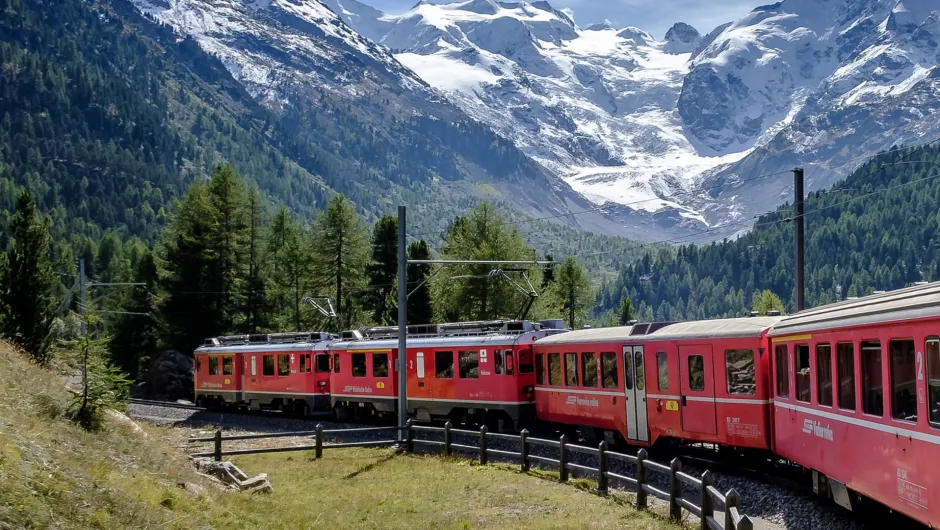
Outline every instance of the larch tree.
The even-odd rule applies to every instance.
[[[221,165],[215,169],[210,179],[207,190],[210,205],[211,221],[209,225],[208,243],[211,259],[207,272],[211,289],[216,293],[222,331],[230,332],[235,330],[239,309],[243,307],[244,292],[243,285],[246,242],[248,235],[249,221],[244,184],[231,166]]]
[[[407,308],[407,325],[427,324],[431,323],[433,317],[431,300],[430,287],[426,282],[431,272],[431,266],[427,264],[409,264],[407,270],[407,284],[409,292],[414,291],[408,299]],[[431,260],[430,248],[425,240],[419,240],[411,243],[408,248],[408,260]]]
[[[312,251],[307,235],[285,207],[276,214],[269,233],[267,245],[268,259],[272,272],[272,277],[275,287],[275,293],[281,315],[280,325],[284,328],[290,327],[296,331],[303,330],[303,318],[302,301],[311,283]]]
[[[248,228],[247,267],[244,283],[245,295],[243,299],[243,327],[247,333],[253,334],[268,326],[269,310],[266,288],[265,262],[263,258],[263,230],[264,214],[259,193],[256,189],[250,189],[247,198]]]
[[[785,311],[785,306],[783,302],[776,294],[769,290],[765,290],[760,292],[755,292],[752,298],[752,311],[754,311],[761,315],[766,315],[772,311],[778,311],[782,315]]]
[[[627,325],[635,319],[634,311],[632,301],[629,296],[624,295],[621,299],[618,314],[618,321],[621,326]]]
[[[577,329],[578,324],[582,324],[590,312],[594,297],[590,278],[576,258],[568,257],[559,265],[555,269],[555,280],[551,288],[551,294],[554,309],[563,310],[566,315],[570,329]]]
[[[398,246],[398,222],[396,217],[390,216],[385,216],[377,221],[373,230],[372,241],[371,261],[366,268],[368,283],[367,289],[361,298],[364,308],[370,311],[373,321],[380,325],[388,325],[397,321],[397,303],[393,295],[397,292]]]
[[[142,380],[152,360],[157,354],[161,331],[156,317],[158,313],[157,294],[159,283],[158,268],[152,253],[146,252],[139,258],[134,276],[134,283],[144,284],[132,287],[133,291],[123,309],[124,313],[117,322],[114,335],[108,346],[112,362],[129,375],[132,380]]]
[[[50,333],[57,304],[53,290],[57,280],[49,255],[50,247],[50,220],[39,213],[31,194],[24,190],[17,201],[17,209],[10,226],[12,242],[2,261],[2,285],[0,291],[3,330],[6,337],[23,348],[36,361],[45,364],[50,360]]]
[[[334,301],[339,322],[330,322],[331,327],[341,326],[348,327],[358,319],[354,302],[354,297],[363,286],[365,277],[365,269],[369,259],[368,229],[357,215],[351,202],[340,194],[331,197],[324,212],[319,213],[314,224],[313,272],[318,283],[316,287],[329,295]]]

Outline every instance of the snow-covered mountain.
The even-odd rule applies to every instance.
[[[703,38],[693,27],[679,22],[660,40],[638,28],[615,29],[603,24],[584,28],[543,0],[473,0],[437,5],[422,1],[403,15],[385,15],[354,0],[324,0],[341,18],[364,36],[391,49],[398,60],[472,116],[488,124],[594,202],[647,213],[645,237],[707,229],[709,237],[723,237],[743,227],[728,223],[762,212],[789,198],[790,175],[775,173],[804,164],[810,189],[828,185],[868,156],[900,143],[913,143],[940,134],[940,4],[935,0],[789,0],[758,8],[742,18],[714,29]]]
[[[552,173],[520,152],[517,147],[462,111],[403,64],[384,46],[378,45],[351,28],[344,20],[358,19],[357,25],[381,20],[382,14],[363,5],[354,6],[358,11],[341,11],[342,18],[319,0],[130,0],[139,11],[165,24],[220,59],[230,73],[251,95],[274,111],[301,138],[318,149],[303,155],[323,166],[327,182],[354,198],[367,196],[388,211],[401,199],[433,212],[444,223],[459,211],[457,203],[470,194],[503,200],[522,211],[537,215],[555,215],[591,205]],[[617,232],[621,229],[602,214],[567,220],[570,225],[605,232]]]

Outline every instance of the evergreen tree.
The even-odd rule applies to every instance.
[[[368,279],[368,289],[362,298],[364,308],[371,311],[373,321],[380,325],[388,325],[397,321],[397,301],[393,295],[397,291],[398,247],[398,225],[397,218],[392,216],[385,216],[378,220],[373,230],[371,263],[367,266],[366,271]]]
[[[752,311],[756,311],[758,314],[766,316],[770,311],[777,311],[782,315],[785,311],[785,307],[781,299],[770,290],[766,290],[759,292],[755,292],[752,298]]]
[[[114,336],[108,344],[111,359],[114,364],[129,375],[132,380],[142,380],[152,360],[156,356],[161,331],[157,322],[158,308],[155,294],[159,287],[158,269],[153,254],[148,251],[139,259],[133,280],[144,285],[134,287],[128,303],[122,308],[125,313],[117,323]]]
[[[207,236],[211,259],[207,271],[209,286],[217,295],[216,301],[222,331],[226,332],[235,331],[236,318],[245,298],[243,289],[244,267],[248,252],[245,253],[249,230],[249,220],[244,185],[232,167],[227,165],[220,165],[215,169],[209,182],[207,191],[212,215]]]
[[[555,281],[552,285],[551,294],[554,309],[564,310],[568,320],[569,329],[577,329],[578,325],[584,322],[589,312],[593,302],[593,294],[589,277],[576,258],[568,257],[555,269]]]
[[[299,331],[303,330],[303,312],[302,301],[311,283],[312,251],[307,236],[286,209],[282,209],[277,216],[270,232],[268,248],[270,253],[279,255],[277,267],[273,276],[281,301],[282,312],[288,317],[282,320],[282,327]]]
[[[263,214],[260,196],[257,190],[253,189],[248,193],[247,204],[247,210],[249,218],[249,226],[247,258],[248,262],[247,273],[244,282],[245,293],[244,302],[244,328],[247,333],[254,334],[259,330],[267,327],[269,319],[269,309],[266,291],[266,277],[264,273],[264,262],[262,258],[262,232]]]
[[[427,264],[409,264],[407,271],[407,284],[410,292],[415,291],[408,299],[407,308],[407,321],[408,325],[429,324],[432,320],[432,309],[430,288],[426,281],[431,272],[431,266]],[[431,259],[430,249],[426,241],[420,240],[411,243],[408,248],[408,260],[427,260]]]
[[[38,362],[47,363],[50,359],[50,332],[57,303],[53,290],[57,279],[49,258],[50,244],[50,220],[37,212],[36,205],[30,193],[23,191],[18,199],[16,212],[10,226],[12,242],[4,257],[0,290],[3,332],[6,337],[19,345]]]
[[[635,320],[635,317],[633,309],[632,300],[627,296],[622,296],[618,313],[619,317],[618,321],[621,326],[628,325],[631,321]]]
[[[358,319],[357,310],[353,303],[354,295],[363,287],[368,256],[368,231],[357,215],[351,202],[342,195],[336,195],[329,200],[325,211],[318,213],[314,227],[313,274],[318,281],[317,288],[325,291],[333,298],[339,322],[330,324],[334,327],[338,326],[349,327]]]

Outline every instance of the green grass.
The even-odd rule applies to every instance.
[[[59,377],[30,364],[5,344],[0,344],[0,529],[40,528],[241,529],[505,528],[534,529],[570,528],[583,529],[621,528],[654,530],[679,528],[656,516],[634,511],[616,497],[602,498],[587,491],[589,484],[563,485],[552,481],[549,473],[522,474],[508,466],[478,466],[464,460],[402,455],[389,450],[359,449],[327,450],[319,461],[307,453],[261,455],[237,458],[236,463],[250,475],[267,472],[275,488],[274,494],[253,496],[220,491],[194,472],[178,443],[185,436],[181,431],[146,426],[144,437],[117,423],[100,433],[86,433],[61,416],[69,398]],[[206,487],[203,495],[193,495],[176,486],[181,482],[192,482]]]

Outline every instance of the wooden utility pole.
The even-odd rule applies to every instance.
[[[804,172],[803,168],[796,168],[792,170],[794,174],[794,210],[793,214],[794,224],[795,259],[794,280],[794,307],[796,312],[802,311],[804,307],[805,284],[804,279]]]

